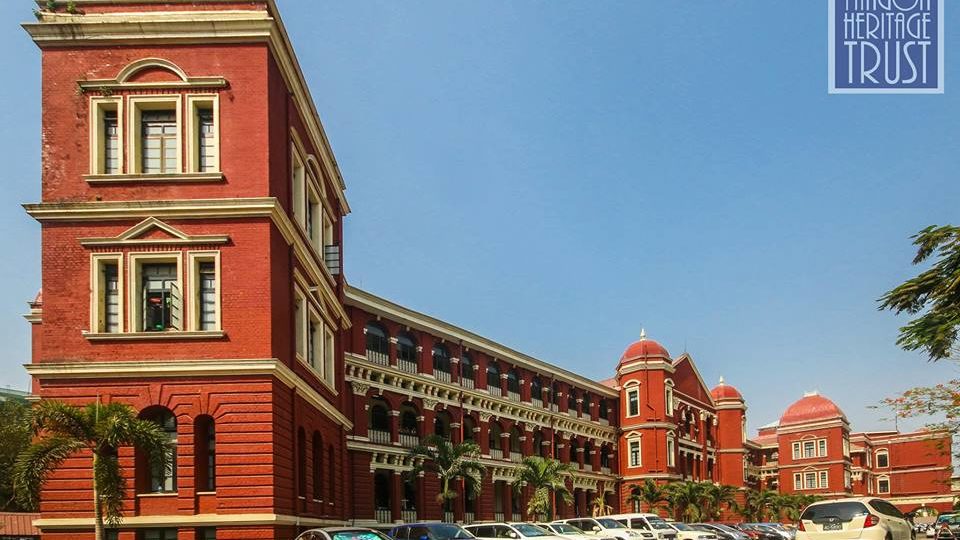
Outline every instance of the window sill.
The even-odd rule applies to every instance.
[[[216,491],[197,491],[195,494],[199,496],[205,496],[216,495]]]
[[[217,172],[213,173],[179,173],[157,174],[94,174],[83,176],[88,183],[93,185],[102,184],[141,183],[203,183],[220,182],[224,181],[224,176],[222,172]]]
[[[219,339],[225,337],[224,331],[168,331],[166,332],[138,332],[116,333],[100,333],[84,332],[84,337],[91,341],[118,341],[141,340],[182,340],[187,339],[191,340],[214,339]]]
[[[169,497],[175,497],[179,494],[176,492],[162,492],[158,493],[138,493],[136,496],[140,498]]]

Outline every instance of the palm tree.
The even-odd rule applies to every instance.
[[[414,478],[423,472],[436,473],[441,482],[441,489],[436,501],[443,504],[445,512],[449,510],[449,503],[458,496],[451,485],[454,480],[465,480],[465,486],[475,496],[480,494],[482,481],[486,468],[480,461],[481,449],[475,442],[470,441],[454,444],[447,438],[439,435],[431,435],[409,451],[409,454],[415,464],[409,474]]]
[[[33,410],[32,427],[37,439],[19,455],[14,468],[14,481],[18,502],[27,508],[36,509],[39,503],[41,489],[51,473],[68,458],[77,454],[92,455],[92,482],[96,540],[103,540],[104,522],[115,527],[122,521],[122,505],[126,489],[125,478],[117,457],[119,447],[133,446],[147,453],[152,465],[162,470],[172,468],[172,446],[160,425],[151,421],[138,419],[134,410],[128,405],[116,402],[102,404],[98,401],[82,407],[76,407],[57,401],[40,401]]]
[[[761,522],[766,521],[766,517],[771,510],[775,508],[775,500],[777,496],[775,492],[767,490],[748,490],[746,494],[745,501],[743,506],[738,506],[737,510],[743,517],[746,521]]]
[[[715,520],[719,520],[724,506],[731,509],[736,502],[737,487],[731,486],[714,484],[710,482],[706,482],[703,489],[704,501],[704,516],[709,519]]]
[[[675,519],[690,522],[700,520],[702,513],[701,509],[704,499],[704,484],[697,482],[683,481],[685,482],[676,482],[668,485],[666,489],[667,491],[668,505]]]
[[[571,464],[566,464],[554,459],[537,456],[531,456],[524,458],[515,474],[515,478],[512,484],[514,489],[518,491],[524,487],[530,487],[533,491],[527,506],[527,513],[547,521],[554,519],[553,496],[560,498],[564,503],[569,504],[573,501],[572,495],[565,485],[565,480],[572,472]]]
[[[612,509],[613,508],[606,503],[606,491],[604,482],[600,482],[596,495],[591,504],[592,513],[592,517],[600,517],[610,515]]]
[[[655,512],[658,507],[667,502],[667,494],[664,488],[651,479],[645,479],[643,484],[635,484],[631,486],[628,501],[632,503],[640,502],[646,504],[649,512]]]

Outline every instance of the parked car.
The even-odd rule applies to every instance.
[[[696,523],[691,525],[709,531],[714,532],[717,536],[719,540],[751,540],[750,536],[744,532],[726,525],[718,523]]]
[[[678,540],[719,540],[716,534],[710,531],[705,531],[687,524],[679,522],[670,522],[669,525],[678,531],[677,536]]]
[[[476,537],[484,540],[495,539],[516,539],[521,540],[529,538],[535,538],[538,540],[563,540],[561,537],[555,534],[550,530],[531,523],[512,522],[510,523],[502,522],[500,523],[487,523],[468,525],[465,528]]]
[[[593,536],[598,536],[620,540],[652,540],[656,537],[653,533],[649,532],[634,530],[629,528],[622,523],[609,517],[599,517],[597,518],[579,518],[553,521],[553,523],[564,523],[572,525]]]
[[[596,536],[588,534],[584,531],[572,525],[565,523],[537,523],[536,525],[550,531],[557,536],[570,540],[598,540]],[[613,540],[612,538],[607,540]]]
[[[762,523],[753,523],[750,525],[755,525],[777,534],[783,538],[783,540],[795,540],[796,531],[789,530],[779,523],[764,522]]]
[[[933,530],[933,538],[940,540],[954,540],[960,537],[960,514],[949,513],[951,514],[941,514],[932,528]]]
[[[629,513],[606,516],[623,524],[630,529],[637,530],[643,533],[650,533],[658,538],[658,540],[676,540],[677,536],[677,531],[665,520],[656,514],[648,513]]]
[[[752,540],[782,540],[782,536],[774,531],[755,525],[742,523],[736,525],[736,528],[744,532],[750,536]]]
[[[428,523],[418,523],[399,525],[390,530],[389,536],[396,540],[466,540],[475,538],[472,534],[459,525],[448,523],[430,522]]]
[[[326,527],[306,530],[297,536],[295,540],[390,540],[390,537],[378,531],[369,528],[349,527]]]
[[[892,504],[882,499],[867,497],[829,500],[811,504],[802,513],[798,527],[797,540],[835,540],[851,538],[858,538],[862,540],[912,540],[913,534],[912,528],[901,512]]]

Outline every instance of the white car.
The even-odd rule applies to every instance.
[[[595,518],[579,518],[553,521],[553,523],[565,523],[578,528],[587,534],[595,537],[599,536],[607,538],[615,538],[618,540],[655,540],[655,534],[645,531],[638,531],[628,528],[623,524],[615,520],[608,517],[599,517]]]
[[[912,528],[903,515],[894,505],[882,499],[870,497],[839,499],[818,502],[810,505],[803,512],[799,522],[796,540],[843,540],[853,538],[861,540],[912,540],[913,533]]]
[[[653,534],[660,540],[676,540],[678,533],[670,524],[657,514],[647,513],[630,513],[607,516],[617,521],[632,529]]]
[[[478,538],[486,540],[491,540],[514,539],[521,540],[535,538],[538,540],[564,540],[559,536],[555,535],[550,531],[541,527],[528,523],[502,523],[489,523],[468,525],[464,526],[466,530]]]
[[[694,528],[684,523],[676,522],[668,522],[666,523],[677,531],[677,540],[717,540],[718,536],[714,533]]]
[[[550,531],[554,534],[563,538],[571,540],[598,540],[596,536],[588,534],[582,530],[566,523],[537,523],[536,525]]]

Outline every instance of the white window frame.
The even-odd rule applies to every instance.
[[[642,441],[640,437],[636,437],[627,440],[628,447],[628,463],[630,468],[637,468],[642,467]],[[633,460],[634,454],[632,449],[636,446],[636,453],[637,461]]]
[[[123,174],[125,162],[124,158],[126,154],[124,140],[124,106],[122,97],[91,97],[89,107],[89,155],[90,159],[89,170],[91,175],[101,175],[106,174],[105,163],[105,149],[106,135],[103,130],[104,111],[115,111],[117,116],[118,162],[118,169],[114,174]]]
[[[200,279],[199,267],[201,263],[214,262],[215,282],[215,328],[207,331],[222,331],[222,306],[221,302],[222,292],[222,283],[220,257],[220,251],[198,251],[196,252],[188,252],[188,261],[189,269],[188,282],[189,292],[184,293],[185,303],[189,303],[189,315],[186,327],[191,331],[202,331],[200,327],[200,311],[201,299],[199,291]]]
[[[669,379],[665,381],[664,398],[665,396],[665,415],[669,417],[675,415],[674,390],[674,382]]]
[[[800,441],[792,442],[792,454],[793,460],[798,460],[802,459],[802,447]]]
[[[298,142],[293,138],[290,143],[291,159],[291,209],[295,221],[305,233],[306,203],[307,183],[306,162],[300,149]]]
[[[823,438],[817,440],[817,457],[826,457],[828,453],[827,439]]]
[[[306,358],[307,352],[306,345],[306,341],[308,333],[307,324],[309,309],[306,296],[299,287],[295,287],[294,292],[294,306],[293,313],[295,333],[294,339],[295,343],[294,352],[297,359],[309,365]]]
[[[187,120],[187,132],[190,138],[190,147],[187,153],[187,168],[189,172],[200,173],[219,173],[221,170],[220,147],[219,95],[215,94],[187,95],[187,109],[189,113]],[[212,110],[214,141],[214,153],[213,158],[214,166],[212,171],[200,171],[200,147],[199,143],[200,131],[200,125],[198,120],[199,110],[208,108]]]
[[[668,436],[666,442],[666,447],[667,467],[676,467],[676,447],[675,440],[672,436]]]
[[[118,326],[118,333],[123,333],[125,320],[124,305],[125,292],[124,287],[124,257],[122,253],[91,253],[90,276],[90,333],[107,333],[105,319],[105,285],[100,278],[102,266],[109,263],[117,265]]]
[[[324,238],[323,224],[325,219],[325,213],[322,201],[316,189],[311,182],[307,182],[306,186],[306,199],[304,203],[304,229],[307,234],[309,242],[315,249],[322,259],[323,254]],[[308,228],[307,226],[307,218],[311,220]]]
[[[794,483],[794,491],[800,491],[804,489],[803,484],[803,478],[802,474],[798,472],[799,473],[794,473],[793,477]]]
[[[636,417],[640,415],[640,398],[639,385],[633,385],[635,386],[628,387],[625,392],[627,397],[626,402],[626,413],[625,417],[630,418]],[[631,414],[630,406],[631,400],[631,396],[635,396],[637,405],[636,413]]]
[[[878,495],[889,494],[891,491],[890,478],[886,475],[881,475],[876,478],[876,490]],[[887,489],[885,490],[880,486],[882,486],[881,482],[886,482]]]
[[[815,471],[806,471],[802,473],[803,477],[803,486],[804,490],[813,490],[818,488],[818,480],[819,474]]]
[[[183,173],[183,108],[181,95],[148,95],[146,96],[128,96],[127,100],[128,108],[128,123],[131,134],[128,138],[128,173],[133,174],[142,174],[142,149],[141,140],[142,136],[141,117],[143,111],[170,110],[175,108],[177,132],[176,138],[177,144],[176,164],[174,173],[160,173],[166,175]]]
[[[885,448],[882,448],[875,451],[875,460],[877,468],[888,469],[890,466],[889,450]],[[883,455],[886,461],[886,465],[880,465],[880,459],[881,455]]]
[[[324,345],[323,349],[324,363],[324,380],[331,389],[334,389],[335,383],[335,375],[336,361],[335,357],[336,349],[335,335],[330,326],[324,323],[322,330],[323,330],[323,339]]]
[[[140,269],[143,264],[166,263],[174,262],[176,266],[177,285],[181,294],[181,302],[185,303],[183,281],[183,252],[178,251],[170,252],[132,252],[128,254],[128,261],[129,277],[127,293],[130,299],[128,313],[129,326],[132,331],[139,333],[156,334],[156,332],[146,332],[143,327],[141,299],[142,282]],[[182,304],[180,316],[181,330],[172,329],[165,332],[173,332],[182,331],[184,327],[184,308]]]
[[[826,470],[818,471],[818,489],[825,489],[829,487],[829,472]]]
[[[304,359],[307,365],[322,376],[325,370],[324,365],[325,360],[324,351],[324,323],[322,318],[317,310],[310,305],[308,309],[309,315],[306,324]],[[314,358],[311,363],[310,352],[312,349]],[[311,335],[311,327],[316,327],[316,331]]]

